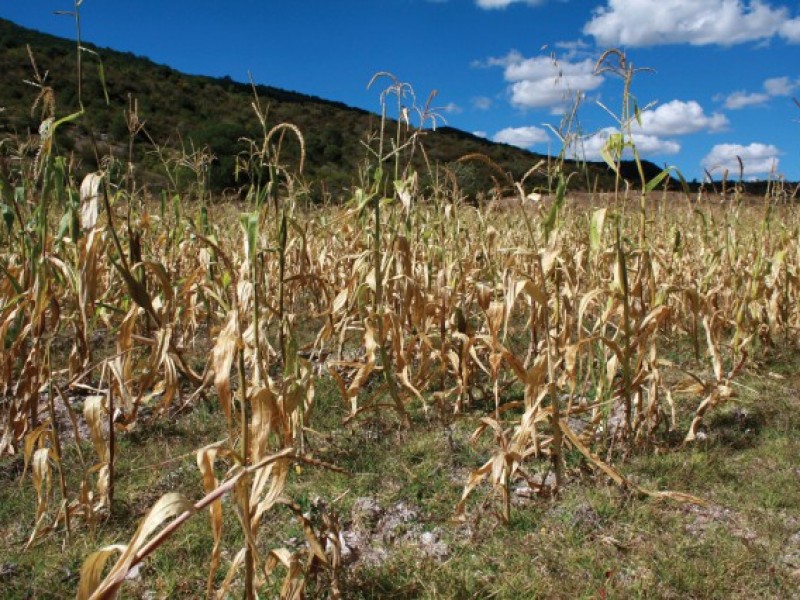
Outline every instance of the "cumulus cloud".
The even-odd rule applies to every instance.
[[[496,133],[492,139],[496,142],[504,143],[523,148],[529,148],[535,144],[548,142],[549,138],[545,130],[534,126],[526,126],[528,127],[506,128]]]
[[[785,77],[772,78],[765,80],[763,85],[766,92],[772,96],[790,96],[800,85],[800,81],[792,81],[789,77],[783,76]]]
[[[692,134],[700,131],[717,132],[726,129],[729,123],[727,117],[719,112],[708,116],[697,101],[682,101],[677,99],[658,106],[654,109],[645,110],[641,114],[641,126],[635,124],[634,129],[640,129],[642,133],[657,136],[671,135],[669,136]]]
[[[686,101],[676,99],[640,113],[641,124],[634,122],[631,127],[633,141],[640,156],[657,155],[671,155],[679,153],[681,149],[680,143],[671,138],[701,132],[718,132],[726,129],[730,123],[722,113],[707,114],[701,105],[694,100]],[[601,151],[611,135],[616,134],[620,131],[613,127],[609,127],[582,139],[582,145],[575,154],[591,160],[601,160]],[[632,157],[631,151],[626,149],[624,158]]]
[[[488,133],[486,131],[482,130],[478,130],[471,132],[477,137],[482,138],[486,138],[488,137]]]
[[[725,108],[732,110],[736,110],[752,106],[762,105],[768,102],[772,97],[785,96],[789,96],[800,87],[800,80],[791,80],[788,76],[766,79],[763,83],[763,92],[747,92],[743,90],[736,91],[726,96],[724,104]]]
[[[792,43],[800,43],[800,18],[796,18],[782,24],[778,33],[789,42]]]
[[[716,144],[701,162],[702,166],[707,170],[722,169],[737,174],[739,170],[739,164],[737,157],[741,158],[744,168],[744,176],[749,177],[755,175],[766,175],[777,169],[779,165],[780,150],[775,145],[759,143],[752,143],[746,146],[738,144]]]
[[[510,102],[518,108],[542,108],[561,109],[566,103],[570,93],[591,91],[599,87],[605,78],[594,74],[595,62],[591,59],[572,61],[568,59],[556,60],[549,56],[539,56],[527,58],[516,51],[511,51],[507,56],[496,58],[490,58],[485,61],[472,63],[476,67],[503,67],[505,80],[509,83]]]
[[[671,155],[679,153],[681,149],[680,144],[673,140],[663,139],[655,135],[640,133],[633,133],[633,140],[639,155],[644,158],[650,155]],[[589,160],[602,160],[601,151],[606,144],[610,136],[620,132],[615,128],[609,127],[601,130],[594,134],[583,139],[580,146],[573,154],[579,157]],[[624,153],[623,158],[631,158],[632,154],[628,148]]]
[[[477,6],[484,9],[504,9],[514,2],[523,2],[530,5],[538,5],[542,4],[547,0],[476,0]]]
[[[713,44],[727,46],[747,42],[766,40],[778,36],[791,43],[800,43],[800,17],[791,18],[788,7],[774,7],[762,0],[608,0],[607,6],[596,9],[592,19],[584,26],[583,33],[593,36],[599,46],[647,46],[686,43],[699,46]]]

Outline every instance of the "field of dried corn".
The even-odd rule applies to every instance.
[[[745,198],[736,185],[717,195],[659,192],[668,172],[640,187],[574,198],[557,162],[532,166],[551,181],[545,201],[533,203],[528,176],[507,186],[520,200],[466,203],[452,174],[432,166],[424,178],[410,168],[410,155],[424,152],[422,127],[381,128],[365,145],[367,160],[347,204],[309,207],[303,193],[302,163],[289,167],[279,160],[284,139],[303,137],[291,124],[266,127],[266,112],[253,103],[265,136],[241,156],[245,198],[224,202],[205,193],[207,153],[176,157],[157,147],[172,186],[153,199],[138,181],[132,163],[109,157],[103,170],[77,181],[74,164],[54,146],[54,130],[79,114],[56,121],[52,91],[42,86],[40,136],[2,140],[0,258],[0,476],[2,480],[0,582],[10,598],[203,597],[358,598],[791,597],[800,573],[799,437],[800,215],[794,196],[776,184],[763,198]],[[620,135],[604,151],[612,170],[629,143]],[[132,144],[142,127],[133,105],[127,115]],[[381,98],[402,97],[407,88],[394,81]],[[193,185],[180,188],[179,168],[195,174]]]
[[[109,597],[185,532],[191,520],[206,524],[205,575],[186,573],[184,595],[268,594],[347,597],[352,568],[375,568],[375,543],[359,549],[358,533],[399,510],[391,537],[420,525],[419,507],[382,508],[368,495],[350,499],[351,515],[342,515],[325,482],[317,492],[304,481],[320,470],[345,481],[359,470],[341,446],[353,435],[362,452],[404,453],[434,431],[445,441],[416,459],[441,465],[462,489],[439,524],[467,538],[489,520],[509,526],[521,513],[557,507],[573,483],[590,479],[605,490],[610,482],[628,502],[667,502],[712,519],[734,518],[696,489],[667,489],[626,476],[626,464],[649,456],[692,457],[711,434],[706,422],[753,385],[739,384],[773,356],[796,349],[800,314],[800,211],[776,198],[698,202],[696,198],[651,194],[643,204],[603,195],[573,203],[567,195],[545,206],[473,207],[445,189],[429,197],[414,188],[414,178],[395,182],[394,194],[384,194],[378,184],[356,190],[350,206],[308,210],[288,197],[253,207],[133,199],[100,175],[88,175],[79,190],[56,161],[19,165],[44,172],[2,184],[7,215],[2,241],[0,302],[3,478],[32,499],[32,514],[3,512],[6,547],[23,543],[27,552],[77,543],[88,549],[79,574],[69,579],[79,598]],[[143,468],[166,477],[177,468],[198,470],[179,493],[162,482],[158,499],[125,481]],[[151,448],[176,422],[201,413],[205,422],[179,456]],[[91,541],[121,521],[132,529],[127,539],[93,549]],[[434,562],[439,532],[412,536]],[[789,580],[790,562],[772,567],[776,595]],[[399,475],[405,486],[420,486],[412,465]],[[147,509],[132,509],[133,494],[146,496]],[[749,414],[741,408],[724,414],[746,421]],[[422,485],[415,502],[438,492]],[[58,590],[39,588],[35,595],[60,597]],[[288,531],[295,519],[295,539],[280,539]],[[386,492],[379,480],[372,495]],[[778,384],[787,376],[769,372]],[[144,579],[134,589],[151,589]]]

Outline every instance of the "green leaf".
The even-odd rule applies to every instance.
[[[79,46],[79,49],[83,52],[90,54],[96,57],[98,61],[98,73],[102,89],[104,94],[106,105],[110,104],[109,96],[106,82],[104,68],[102,60],[97,52],[83,46]]]
[[[296,339],[289,328],[286,344],[286,353],[284,369],[284,377],[288,379],[296,375],[299,370],[298,353],[299,347]]]
[[[559,174],[555,201],[551,207],[547,217],[544,222],[543,225],[545,240],[549,241],[551,233],[555,230],[559,214],[564,202],[566,190],[566,180],[562,174]]]
[[[175,194],[172,201],[173,207],[173,212],[176,223],[180,222],[181,216],[181,200],[179,195]]]
[[[353,200],[357,207],[357,211],[360,215],[369,203],[373,196],[370,194],[366,194],[363,189],[359,188],[355,190],[354,198]]]
[[[98,74],[104,94],[104,98],[107,106],[110,105],[110,100],[107,86],[105,76],[104,67],[102,61],[100,61],[98,67]]]
[[[287,230],[287,217],[285,212],[282,212],[280,224],[279,229],[279,247],[282,255],[285,251],[287,242],[288,231]]]
[[[51,130],[51,137],[55,134],[56,129],[62,124],[76,120],[78,118],[84,114],[84,110],[80,110],[80,111],[73,113],[58,120],[53,123]]]
[[[2,213],[2,217],[8,231],[10,233],[12,229],[15,218],[15,215],[11,207],[4,203],[0,203],[0,213]]]
[[[659,174],[654,177],[646,184],[645,188],[645,192],[648,193],[654,190],[666,177],[675,167],[669,166],[662,170]]]
[[[637,123],[640,127],[642,124],[642,113],[639,107],[638,102],[634,101],[634,116]]]
[[[683,192],[688,196],[690,194],[690,190],[687,181],[679,170],[675,169],[675,173],[679,180],[681,184]]]
[[[160,216],[163,221],[165,217],[167,202],[167,191],[162,189],[160,196]]]
[[[602,208],[595,211],[592,215],[590,225],[590,247],[592,253],[597,253],[600,249],[601,246],[605,220],[607,212],[607,208]]]
[[[258,212],[251,212],[249,213],[244,213],[240,215],[241,224],[245,234],[246,242],[247,258],[252,263],[255,259],[258,237]]]
[[[60,242],[64,237],[70,228],[71,220],[72,222],[70,211],[66,211],[63,215],[60,221],[58,231],[56,237],[56,241]]]
[[[606,142],[601,149],[601,156],[611,169],[613,171],[617,174],[619,174],[616,163],[618,158],[620,158],[625,147],[624,138],[621,133],[615,133],[610,135]]]

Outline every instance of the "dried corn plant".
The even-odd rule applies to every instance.
[[[72,165],[53,148],[52,133],[76,114],[57,120],[54,96],[42,87],[42,130],[38,139],[5,141],[13,168],[0,185],[4,225],[0,250],[0,454],[21,453],[37,500],[29,546],[54,531],[70,532],[113,512],[119,438],[205,400],[219,405],[227,436],[196,450],[203,497],[193,501],[172,492],[158,500],[127,544],[112,544],[88,556],[82,570],[79,598],[113,598],[131,570],[158,549],[188,519],[202,512],[212,532],[206,596],[224,597],[241,588],[249,599],[276,585],[282,598],[300,598],[311,590],[343,595],[339,525],[333,508],[320,505],[307,515],[287,496],[293,464],[337,469],[308,456],[306,436],[315,419],[315,389],[321,376],[333,379],[348,414],[343,425],[356,428],[366,415],[412,428],[418,415],[450,426],[456,418],[474,417],[478,423],[471,438],[485,458],[469,475],[455,514],[468,519],[480,492],[487,491],[477,510],[491,507],[504,522],[511,517],[511,487],[518,481],[550,497],[571,482],[565,455],[577,455],[617,484],[644,494],[701,503],[685,494],[643,489],[625,477],[620,466],[633,453],[672,448],[677,428],[686,445],[696,439],[709,412],[735,398],[736,380],[753,356],[784,340],[797,344],[800,330],[800,219],[794,207],[737,207],[734,213],[675,200],[680,210],[663,211],[649,199],[668,172],[643,185],[635,209],[618,187],[613,198],[593,197],[590,206],[572,205],[568,179],[557,165],[547,174],[556,195],[547,205],[496,212],[462,202],[456,179],[415,171],[411,157],[423,153],[424,123],[436,118],[429,101],[419,109],[411,87],[388,75],[380,130],[366,145],[367,166],[345,207],[307,211],[302,201],[303,133],[289,123],[268,127],[266,110],[254,99],[263,139],[248,141],[236,167],[247,188],[248,209],[225,222],[207,195],[207,148],[176,156],[157,148],[166,169],[190,169],[197,178],[189,190],[179,190],[176,173],[159,205],[145,201],[128,169],[121,175],[111,164],[78,183]],[[276,511],[287,511],[301,526],[306,546],[293,552],[265,525]],[[80,464],[69,488],[65,450],[73,445]],[[683,344],[695,360],[677,364],[666,348]],[[624,80],[626,103],[633,69],[613,52]],[[300,145],[298,165],[281,158],[287,143]],[[629,140],[606,150],[614,169]],[[392,132],[386,103],[397,99],[399,117]],[[240,545],[225,548],[228,530],[238,529]],[[510,187],[525,200],[528,175]],[[235,518],[227,520],[222,498],[228,494]],[[619,124],[623,130],[633,117],[626,104]],[[421,123],[411,126],[413,109]]]

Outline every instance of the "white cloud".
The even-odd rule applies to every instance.
[[[734,110],[741,109],[750,106],[756,106],[765,104],[771,97],[785,96],[789,96],[800,87],[800,79],[796,80],[792,80],[788,77],[779,77],[766,79],[763,84],[763,88],[764,92],[754,92],[752,93],[741,90],[732,93],[726,97],[724,105],[727,109]]]
[[[794,19],[787,21],[780,26],[779,34],[791,43],[800,43],[800,18],[794,18]]]
[[[545,130],[534,126],[527,126],[529,127],[506,128],[496,133],[492,139],[496,142],[504,143],[523,148],[528,148],[538,143],[545,143],[550,140]]]
[[[695,101],[682,101],[677,99],[658,106],[654,109],[645,110],[641,114],[641,127],[636,122],[633,127],[645,134],[656,136],[674,135],[684,135],[702,131],[717,132],[726,129],[730,121],[722,114],[717,113],[706,115],[703,108]]]
[[[472,132],[473,134],[474,135],[480,138],[487,138],[489,134],[485,131],[481,130],[477,130]]]
[[[654,135],[642,134],[633,134],[633,139],[640,156],[652,155],[675,154],[679,153],[681,149],[681,145],[677,142],[673,140],[663,139]]]
[[[730,123],[722,113],[706,114],[702,106],[694,100],[686,101],[676,99],[640,113],[641,125],[635,121],[631,124],[632,138],[638,152],[641,157],[679,154],[682,145],[673,139],[668,139],[677,136],[692,134],[703,131],[716,132],[726,129]],[[592,160],[602,160],[601,151],[611,135],[616,134],[620,131],[613,127],[607,127],[583,139],[581,145],[574,154]],[[623,158],[632,158],[632,152],[626,148]]]
[[[576,40],[555,42],[555,47],[559,49],[564,50],[571,54],[577,54],[575,53],[586,51],[590,49],[590,45],[585,41],[581,39]]]
[[[687,43],[693,45],[703,45],[716,44],[726,46],[753,41],[762,41],[778,36],[792,43],[800,43],[800,17],[790,18],[788,7],[774,7],[761,0],[609,0],[607,6],[596,9],[592,19],[584,26],[583,33],[593,36],[599,46],[646,46]]]
[[[766,92],[771,96],[789,96],[800,86],[800,82],[796,81],[791,81],[789,77],[783,76],[785,77],[772,78],[765,80],[763,85]]]
[[[476,60],[472,61],[471,66],[474,68],[507,67],[510,65],[524,60],[523,56],[519,51],[512,49],[509,53],[501,57],[490,57],[485,60]]]
[[[484,9],[504,9],[514,2],[524,2],[530,5],[538,5],[542,4],[547,0],[476,0],[477,6]]]
[[[673,140],[663,139],[658,136],[640,133],[634,133],[633,139],[640,157],[645,158],[649,155],[657,155],[676,154],[680,152],[681,148],[680,144]],[[617,134],[618,130],[612,127],[607,127],[594,134],[583,139],[581,145],[573,154],[588,160],[602,160],[601,151],[611,135]],[[633,153],[627,148],[623,154],[623,158],[631,158]]]
[[[779,163],[780,150],[775,145],[759,143],[752,143],[746,146],[738,144],[719,144],[714,146],[706,157],[702,159],[701,164],[706,170],[721,169],[738,174],[739,170],[739,163],[736,156],[741,158],[744,168],[744,176],[751,176],[756,174],[765,175],[777,170]]]
[[[507,56],[496,58],[490,58],[482,62],[472,63],[477,67],[487,67],[502,66],[504,70],[504,77],[510,84],[509,90],[511,103],[518,108],[562,108],[567,102],[570,93],[592,91],[603,83],[604,78],[594,74],[595,61],[589,59],[573,62],[567,59],[555,60],[549,56],[540,56],[526,58],[516,51],[511,51]]]
[[[463,112],[463,110],[457,103],[451,102],[441,107],[438,107],[437,110],[445,113],[454,114],[459,114]]]
[[[493,103],[492,99],[488,97],[484,96],[480,96],[472,99],[472,104],[475,109],[484,111],[488,110],[492,107]]]
[[[738,91],[729,95],[725,100],[724,107],[730,110],[737,110],[751,106],[756,106],[764,104],[769,100],[770,96],[764,93],[749,93],[742,91]]]

